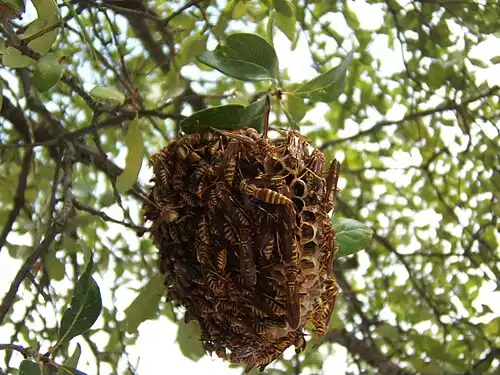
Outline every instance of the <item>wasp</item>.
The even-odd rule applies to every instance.
[[[194,151],[189,151],[187,156],[187,160],[192,163],[198,163],[202,158]]]
[[[234,229],[230,223],[226,221],[225,221],[223,225],[224,225],[223,231],[226,241],[230,243],[231,244],[237,244],[238,242]]]
[[[300,269],[295,266],[288,266],[285,273],[286,277],[285,289],[286,291],[286,304],[285,302],[287,320],[292,330],[296,330],[298,328],[300,321],[300,306],[298,289],[299,281]]]
[[[226,248],[221,248],[217,254],[216,262],[217,268],[217,270],[220,274],[224,274],[225,272],[226,267],[227,263],[227,252]]]
[[[250,127],[245,129],[245,135],[252,139],[252,140],[257,141],[261,138],[261,137],[256,129]]]
[[[214,272],[208,269],[206,273],[205,271],[205,280],[206,284],[214,293],[215,294],[219,294],[223,292],[224,291],[225,279],[220,276]]]
[[[238,245],[239,249],[240,271],[241,275],[243,279],[243,284],[247,287],[254,287],[257,281],[256,266],[253,257],[251,235],[250,237],[250,232],[246,230],[240,231]]]
[[[202,135],[199,133],[192,133],[190,134],[186,134],[181,137],[177,140],[177,144],[183,146],[193,144],[200,143],[202,139]]]
[[[221,130],[213,128],[216,131],[226,137],[232,140],[238,140],[249,145],[255,145],[256,143],[252,138],[239,132],[233,131]]]
[[[168,224],[168,229],[170,237],[173,243],[180,243],[178,231],[176,226],[171,223]]]
[[[232,186],[236,170],[236,160],[235,158],[231,158],[231,159],[228,163],[227,167],[225,170],[225,179],[229,186]]]
[[[265,318],[269,315],[267,313],[251,304],[245,304],[245,308],[249,310],[254,316],[261,318]]]
[[[209,224],[207,219],[206,216],[202,216],[199,221],[198,226],[198,233],[200,238],[205,244],[209,245],[210,243],[209,228]]]
[[[192,301],[193,305],[197,311],[201,313],[202,314],[207,314],[215,312],[214,308],[211,304],[200,298],[194,298]]]
[[[281,225],[278,226],[277,247],[278,253],[284,262],[288,263],[291,261],[294,254],[294,239],[293,235],[295,228],[296,223],[294,209],[291,205],[284,207],[285,214],[281,215],[282,221]]]
[[[265,246],[262,251],[262,254],[266,260],[270,260],[272,256],[274,248],[274,235],[273,235]]]
[[[242,180],[240,184],[240,190],[245,194],[253,196],[264,202],[272,204],[278,204],[282,205],[289,204],[294,204],[291,200],[285,196],[277,192],[267,188],[259,188],[255,185],[248,182],[248,180]]]
[[[318,301],[310,320],[316,325],[315,331],[315,335],[318,337],[325,335],[333,310],[334,310],[336,298],[338,294],[338,285],[334,277],[328,277],[324,283],[325,287],[325,291],[320,301]]]
[[[323,233],[324,237],[322,242],[321,251],[323,254],[324,258],[320,269],[320,273],[326,272],[327,275],[331,275],[333,266],[333,257],[335,253],[336,249],[335,236],[334,230],[331,225],[329,221],[324,224]]]
[[[175,208],[171,207],[167,208],[161,208],[161,217],[164,223],[170,223],[177,220],[179,218],[179,214],[177,210]]]
[[[191,193],[187,192],[181,192],[180,195],[183,202],[187,205],[191,207],[196,207],[198,206],[198,202],[196,197],[194,197]]]
[[[314,173],[318,175],[322,174],[325,161],[325,158],[323,153],[318,149],[314,149],[306,165],[306,167]]]
[[[216,156],[220,147],[221,143],[220,139],[218,139],[210,145],[208,147],[208,151],[211,156]]]
[[[331,164],[325,178],[326,182],[326,191],[325,195],[326,201],[326,212],[331,211],[334,207],[335,202],[336,198],[336,194],[338,190],[337,187],[338,182],[340,173],[340,164],[335,158]]]
[[[234,318],[230,317],[229,320],[231,332],[232,331],[237,334],[244,335],[248,334],[250,327],[243,323],[241,319]]]
[[[234,311],[237,307],[234,303],[228,300],[219,300],[216,304],[216,311],[219,312],[227,312]]]
[[[283,315],[287,313],[287,311],[285,307],[280,302],[276,301],[276,299],[268,295],[263,293],[263,295],[262,293],[263,299],[266,304],[270,309],[273,314],[278,315]]]
[[[224,210],[226,215],[230,217],[235,217],[241,225],[245,226],[249,226],[250,220],[247,216],[243,210],[238,207],[238,203],[233,199],[227,189],[223,186],[219,185],[217,192],[217,197],[220,201]]]
[[[202,178],[206,175],[210,175],[212,171],[212,167],[211,167],[206,163],[199,163],[195,168],[193,173],[196,180],[200,180]]]
[[[169,169],[164,165],[163,166],[159,166],[157,174],[159,178],[160,183],[165,186],[168,185],[171,175],[171,173]]]
[[[175,153],[180,160],[186,160],[189,151],[187,147],[188,146],[180,145],[179,146],[176,150]]]
[[[217,169],[217,173],[220,177],[225,175],[226,180],[231,187],[232,184],[232,180],[234,176],[236,168],[236,156],[240,150],[240,146],[238,142],[231,140],[225,153]],[[229,178],[227,177],[229,172]]]
[[[196,257],[198,261],[202,266],[210,263],[210,259],[209,249],[206,243],[197,240],[195,243],[196,253]],[[204,274],[206,274],[206,270],[204,266],[203,268]]]

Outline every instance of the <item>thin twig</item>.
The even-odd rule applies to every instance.
[[[97,210],[74,199],[73,200],[73,204],[76,209],[80,210],[85,211],[93,215],[97,216],[106,221],[118,224],[142,233],[149,231],[149,229],[143,226],[133,224],[122,221],[112,218],[104,212]]]

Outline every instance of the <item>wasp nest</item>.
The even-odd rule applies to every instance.
[[[185,135],[151,157],[154,173],[154,185],[149,195],[150,202],[146,207],[145,218],[151,221],[155,245],[160,249],[160,268],[165,277],[169,299],[174,305],[186,308],[185,320],[198,320],[202,333],[201,339],[206,350],[235,363],[246,364],[248,369],[258,365],[261,370],[292,344],[301,350],[305,344],[303,329],[307,322],[312,323],[316,336],[324,335],[338,292],[338,286],[332,272],[332,263],[336,249],[335,234],[327,214],[333,208],[340,165],[335,161],[324,173],[324,155],[299,133],[292,131],[273,141],[250,127],[243,130]]]

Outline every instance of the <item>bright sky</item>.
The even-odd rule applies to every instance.
[[[137,344],[128,348],[133,366],[139,359],[138,375],[168,374],[219,374],[223,375],[240,374],[239,370],[229,369],[227,364],[219,359],[206,356],[197,363],[186,358],[181,354],[175,341],[177,326],[164,318],[153,321],[147,321],[138,328],[140,334]],[[304,36],[301,37],[297,47],[294,51],[290,51],[290,42],[277,30],[274,43],[280,62],[280,67],[289,69],[289,74],[296,82],[314,77],[315,73]],[[396,43],[395,51],[388,49],[386,38],[378,37],[369,49],[383,60],[381,74],[386,74],[402,68],[401,54]],[[364,0],[350,1],[351,8],[355,10],[364,28],[376,29],[383,22],[383,14],[378,5],[367,4]],[[10,258],[5,250],[0,253],[0,297],[4,295],[22,262]],[[346,374],[346,351],[343,347],[335,345],[335,355],[325,359],[324,373],[339,375]],[[476,302],[487,304],[495,311],[495,315],[500,315],[500,302],[492,303],[500,293],[493,293],[495,285],[485,284]],[[500,51],[500,41],[497,39],[488,41],[477,47],[473,54],[480,59],[488,60]],[[72,341],[71,348],[78,342],[82,344],[83,354],[78,368],[90,375],[96,370],[87,362],[93,358],[84,342],[78,338]],[[486,69],[478,69],[477,74],[481,80],[487,79],[491,83],[500,84],[500,64]],[[112,278],[97,278],[105,304],[110,306],[109,289]],[[314,118],[316,123],[327,125],[322,115],[327,111],[326,105],[319,105],[316,109],[308,114],[308,118]],[[135,294],[131,292],[124,292],[117,302],[118,311],[123,311],[133,299]],[[330,15],[332,26],[340,33],[348,29],[341,15]],[[367,255],[361,253],[361,265],[358,271],[357,282],[362,283],[362,275],[367,266]],[[0,343],[8,343],[11,330],[0,326]],[[438,226],[438,218],[427,215],[416,216],[416,221],[427,222],[432,219]],[[390,118],[401,118],[405,108],[397,108],[389,113]],[[354,123],[352,129],[346,129],[339,136],[347,136],[355,133],[360,129]],[[121,227],[112,224],[107,234],[112,237],[114,232],[121,231]],[[141,180],[147,181],[150,171],[145,167],[141,173]],[[22,239],[9,236],[9,242],[18,243]],[[16,353],[14,363],[22,361],[22,357]],[[107,213],[114,217],[121,215],[114,210]],[[0,368],[3,367],[3,353],[0,353]],[[22,311],[18,311],[13,314],[18,316]],[[381,118],[374,118],[370,120],[374,122]],[[118,160],[118,164],[123,164],[123,160]],[[135,240],[131,239],[131,249]],[[404,160],[411,163],[416,161]],[[119,319],[124,318],[121,313]]]

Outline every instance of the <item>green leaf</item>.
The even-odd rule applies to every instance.
[[[38,18],[28,25],[26,32],[21,35],[21,39],[25,39],[37,35],[37,37],[28,43],[28,47],[37,52],[43,55],[49,51],[56,39],[61,25],[59,14],[59,8],[54,0],[33,0],[32,2],[37,11]]]
[[[247,106],[244,111],[241,118],[240,123],[249,127],[255,128],[257,131],[262,132],[263,127],[263,123],[265,115],[266,101],[265,95],[264,97]]]
[[[274,0],[274,7],[277,13],[276,16],[276,25],[287,37],[293,43],[296,25],[295,5],[291,1],[287,0]]]
[[[414,333],[410,336],[413,341],[417,347],[417,351],[425,351],[430,358],[440,360],[446,362],[456,368],[457,372],[467,368],[467,367],[464,361],[453,355],[449,352],[443,344],[429,336]]]
[[[6,66],[12,68],[23,68],[28,66],[34,63],[36,61],[29,57],[22,54],[19,50],[11,46],[6,49],[5,53],[2,58],[2,63]]]
[[[87,331],[95,322],[99,316],[102,308],[102,302],[99,287],[91,275],[93,266],[91,258],[85,270],[85,271],[77,281],[71,297],[70,305],[64,313],[60,325],[56,347]]]
[[[143,322],[150,319],[154,319],[158,310],[158,307],[162,297],[165,293],[164,276],[158,273],[140,290],[140,291],[136,298],[132,302],[125,310],[125,319],[126,329],[128,333],[135,333],[137,330],[139,325]]]
[[[428,71],[428,78],[430,79],[426,80],[426,82],[432,90],[433,89],[437,89],[443,85],[443,84],[446,80],[446,71],[442,63],[438,61],[435,61],[431,63],[431,64]]]
[[[432,362],[429,363],[418,357],[414,356],[410,358],[410,362],[414,368],[418,373],[418,374],[425,375],[434,375],[439,374],[441,373],[441,369],[436,363]]]
[[[250,4],[250,1],[244,0],[239,0],[241,1],[237,1],[232,10],[232,14],[231,18],[233,19],[237,19],[242,17],[246,12]]]
[[[280,100],[279,103],[280,107],[285,115],[288,121],[288,125],[294,130],[300,130],[300,125],[294,120],[292,116],[285,107],[284,102]]]
[[[268,42],[272,45],[273,45],[274,35],[274,30],[276,15],[276,10],[272,9],[269,14],[266,30],[266,34]]]
[[[349,64],[352,59],[354,51],[350,51],[341,64],[320,75],[298,87],[295,91],[296,93],[307,94],[317,91],[336,90],[341,87],[345,86],[345,80],[347,69]]]
[[[81,347],[79,343],[77,343],[76,347],[72,355],[64,364],[66,366],[76,368],[81,355]]]
[[[365,224],[352,219],[339,217],[334,217],[332,220],[332,224],[336,232],[336,240],[339,250],[336,256],[339,257],[346,256],[362,250],[368,246],[371,240],[373,233],[372,229],[368,228]]]
[[[59,366],[59,370],[57,374],[58,375],[87,375],[87,374],[75,368],[69,367],[64,365],[60,365],[62,366]]]
[[[60,281],[64,278],[65,272],[65,265],[56,256],[55,251],[51,251],[47,256],[45,260],[45,265],[49,278],[53,280]]]
[[[228,104],[230,105],[217,106],[209,108],[196,112],[182,121],[180,125],[181,130],[187,133],[195,133],[210,129],[212,127],[220,129],[229,130],[239,129],[243,127],[241,120],[242,117],[245,112],[245,106],[238,104]]]
[[[78,364],[81,354],[81,347],[79,343],[77,343],[77,345],[71,357],[65,362],[63,366],[60,367],[57,375],[75,374],[75,370]]]
[[[48,53],[40,58],[37,63],[35,67],[35,72],[33,78],[33,83],[37,89],[41,92],[46,91],[56,84],[61,78],[63,74],[63,69],[55,53]]]
[[[176,54],[175,58],[172,63],[173,70],[178,71],[184,66],[188,64],[194,60],[200,53],[204,51],[206,47],[206,43],[208,39],[208,35],[203,35],[200,31],[184,41],[179,52]]]
[[[480,68],[488,68],[488,64],[482,60],[474,58],[469,58],[469,60],[471,63],[473,65]]]
[[[278,60],[274,49],[271,44],[263,38],[255,34],[243,33],[237,33],[227,36],[227,44],[223,46],[219,45],[214,51],[207,51],[201,54],[198,58],[201,62],[227,75],[240,80],[247,81],[271,80],[276,78],[278,73]]]
[[[125,168],[121,175],[118,176],[116,182],[116,187],[120,193],[124,193],[131,189],[136,181],[141,170],[144,148],[144,143],[140,129],[138,117],[136,117],[131,123],[128,129],[125,142],[127,147],[127,155]]]
[[[19,245],[7,243],[6,245],[7,247],[8,253],[12,258],[24,260],[30,255],[32,254],[34,250],[32,247],[24,245]]]
[[[287,96],[286,101],[286,109],[291,116],[293,120],[297,123],[301,121],[307,112],[307,107],[305,104],[303,99],[295,95],[292,94]]]
[[[388,338],[393,340],[398,338],[400,334],[398,328],[388,323],[382,323],[381,325],[376,328],[374,332],[381,336],[385,338]]]
[[[36,9],[37,10],[38,18],[44,19],[48,19],[52,17],[58,17],[59,15],[59,9],[55,0],[32,0],[33,5]]]
[[[42,375],[42,373],[41,369],[37,363],[30,360],[23,360],[20,365],[19,370],[19,375]]]
[[[494,64],[500,64],[500,55],[499,55],[492,57],[490,60],[491,63]]]
[[[484,358],[479,361],[477,366],[475,366],[473,374],[486,374],[487,372],[490,368],[492,363],[495,358],[495,356],[494,355],[490,355],[485,358]]]
[[[2,109],[3,101],[3,93],[1,87],[0,88],[0,110]]]
[[[123,105],[126,98],[124,94],[116,90],[117,89],[101,86],[96,86],[90,90],[89,94],[96,99],[102,101],[110,101],[119,105]]]
[[[179,72],[173,69],[171,69],[168,73],[166,77],[166,81],[161,84],[162,97],[161,101],[165,101],[169,99],[174,98],[180,95],[184,92],[186,84],[184,79],[182,79]]]
[[[200,341],[201,333],[200,329],[198,325],[194,320],[186,324],[182,320],[178,324],[177,341],[180,350],[184,356],[194,361],[197,361],[203,357],[205,353],[205,351]]]

